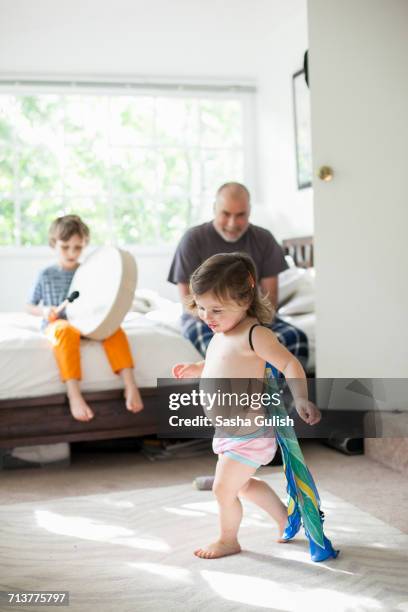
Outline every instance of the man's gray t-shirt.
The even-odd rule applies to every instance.
[[[210,256],[221,253],[244,252],[251,256],[255,263],[259,279],[275,276],[284,270],[288,268],[282,249],[269,230],[255,225],[250,224],[248,228],[238,241],[234,242],[225,241],[215,229],[212,221],[191,228],[184,234],[177,248],[172,262],[167,280],[172,283],[189,283],[190,277],[194,270]]]

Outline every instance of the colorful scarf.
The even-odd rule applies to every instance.
[[[325,536],[323,530],[324,513],[320,509],[320,498],[313,478],[305,462],[294,428],[290,425],[274,425],[275,435],[281,450],[285,474],[287,481],[288,505],[288,521],[282,539],[289,540],[293,538],[299,530],[302,522],[309,542],[312,561],[323,561],[330,557],[336,558],[339,552],[333,549],[331,542]],[[265,372],[265,386],[269,394],[279,392],[277,381],[273,376],[271,368],[268,363]],[[286,420],[288,415],[282,400],[278,406],[273,406],[273,415],[279,416],[279,421]]]

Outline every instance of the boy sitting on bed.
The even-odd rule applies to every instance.
[[[70,409],[74,418],[81,421],[89,421],[95,415],[81,394],[79,382],[81,378],[80,355],[80,332],[68,323],[64,310],[57,312],[55,308],[66,299],[73,276],[80,265],[78,261],[83,249],[87,245],[90,235],[88,226],[76,215],[68,215],[55,219],[49,228],[49,244],[56,252],[58,263],[45,269],[40,273],[32,291],[26,310],[31,314],[43,317],[42,329],[52,344],[62,380],[66,383]],[[143,403],[133,375],[133,361],[127,337],[120,327],[112,336],[102,341],[109,362],[114,372],[120,374],[125,386],[126,408],[134,413],[143,409]]]

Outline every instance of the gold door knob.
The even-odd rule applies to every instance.
[[[332,168],[328,166],[321,166],[318,171],[317,176],[322,180],[327,182],[332,180],[333,179],[333,175],[334,173]]]

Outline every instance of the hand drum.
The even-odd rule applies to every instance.
[[[78,299],[67,305],[66,310],[67,317],[70,323],[81,332],[81,335],[97,340],[102,340],[112,335],[120,326],[133,301],[137,280],[137,269],[134,257],[128,252],[115,247],[100,247],[90,254],[76,272],[71,283],[69,294],[76,290],[80,293]]]

